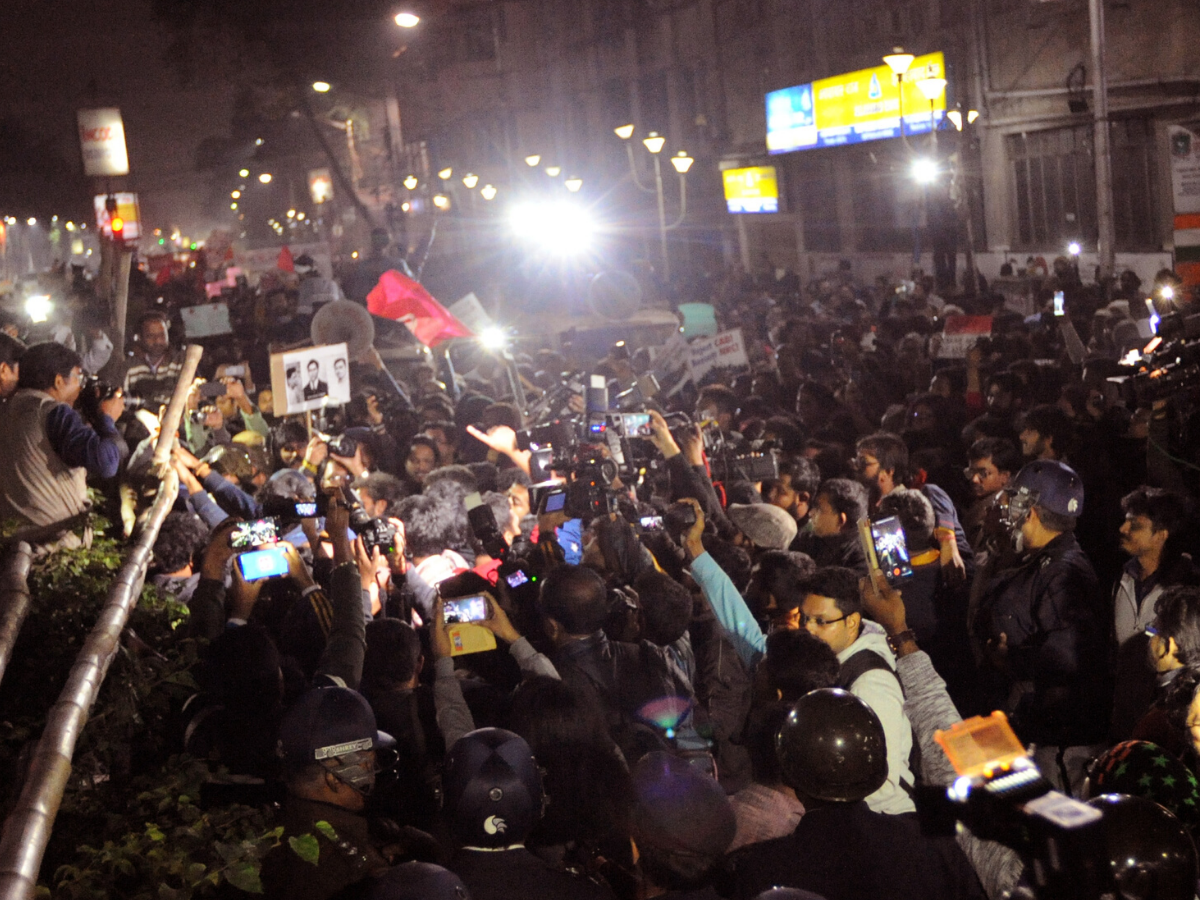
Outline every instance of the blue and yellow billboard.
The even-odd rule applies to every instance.
[[[774,166],[763,166],[728,169],[722,172],[727,209],[731,213],[775,213],[779,211],[777,174]]]
[[[814,148],[835,146],[900,136],[901,88],[887,64],[841,75],[768,93],[766,99],[768,152],[774,154]],[[926,78],[945,78],[944,53],[939,52],[916,57],[903,81],[904,134],[926,133],[944,116],[946,107],[945,92],[934,103],[931,115],[930,103],[917,87],[917,81]]]

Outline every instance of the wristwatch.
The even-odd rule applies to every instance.
[[[917,639],[915,632],[911,629],[907,629],[894,635],[888,635],[886,639],[889,647],[895,655],[900,656],[900,646],[905,643],[910,641],[916,645]]]

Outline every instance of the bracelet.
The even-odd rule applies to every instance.
[[[888,635],[886,639],[890,649],[898,656],[901,645],[907,642],[911,642],[915,644],[917,642],[915,633],[911,629],[907,629],[894,635]]]

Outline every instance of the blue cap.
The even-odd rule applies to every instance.
[[[1076,518],[1083,512],[1084,491],[1081,479],[1073,469],[1061,462],[1052,460],[1036,460],[1024,466],[1010,484],[1007,490],[1015,494],[1027,492],[1031,505],[1038,506],[1058,515]]]

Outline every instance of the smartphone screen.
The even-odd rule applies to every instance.
[[[256,581],[284,575],[289,571],[289,565],[284,549],[276,547],[271,547],[265,549],[243,553],[236,557],[238,566],[243,578],[248,581]]]
[[[1060,317],[1065,315],[1065,300],[1063,291],[1056,291],[1054,294],[1054,315]]]
[[[469,597],[444,601],[444,616],[446,624],[472,623],[487,620],[489,612],[487,598],[482,595],[475,595]]]
[[[663,529],[664,525],[664,518],[661,516],[648,516],[640,518],[640,526],[645,531],[659,531]]]
[[[301,518],[312,518],[317,516],[317,503],[313,502],[295,501],[295,515]]]
[[[624,413],[622,417],[622,426],[624,434],[627,438],[638,437],[647,437],[651,436],[650,417],[649,413]]]
[[[517,588],[529,582],[528,576],[520,569],[505,576],[506,581],[510,588]]]
[[[560,511],[564,508],[566,500],[566,495],[565,490],[546,494],[543,511],[547,513]]]
[[[889,582],[894,583],[913,576],[913,572],[901,524],[897,517],[889,517],[872,523],[871,530],[874,547],[880,568]]]
[[[230,546],[235,549],[243,549],[271,544],[278,541],[278,530],[276,518],[264,518],[239,524],[231,534],[230,539]]]

